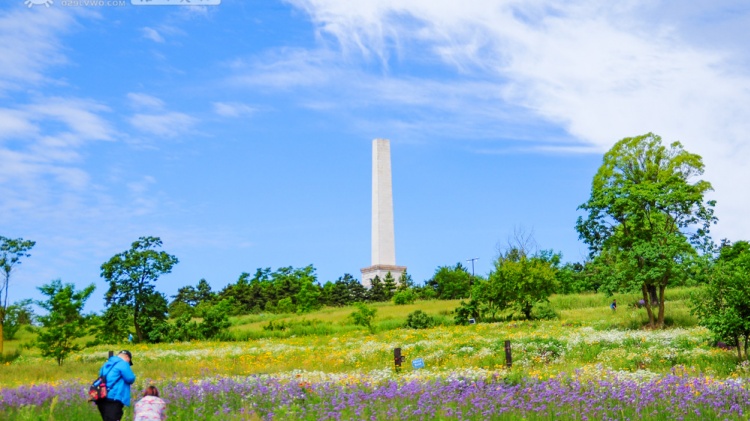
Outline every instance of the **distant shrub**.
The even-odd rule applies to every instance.
[[[532,311],[532,318],[539,320],[549,320],[558,319],[559,315],[552,307],[549,303],[543,302],[535,305]]]
[[[276,313],[296,313],[296,307],[289,296],[278,301],[276,308]]]
[[[377,310],[369,308],[363,303],[356,303],[357,311],[351,313],[349,317],[355,325],[362,326],[372,329],[372,321],[374,320]]]
[[[233,300],[222,300],[205,310],[203,320],[199,326],[202,337],[206,339],[214,339],[220,337],[226,333],[231,324],[228,318],[228,314],[233,303]]]
[[[479,304],[474,298],[468,302],[461,301],[459,307],[455,309],[455,313],[454,320],[456,325],[469,325],[471,322],[471,320],[479,320],[480,317]]]
[[[408,290],[401,291],[395,294],[393,298],[394,305],[402,305],[411,304],[416,301],[417,297],[414,291],[410,289],[406,289]]]
[[[428,287],[421,288],[419,292],[419,298],[420,298],[424,300],[431,300],[436,299],[438,294],[437,293],[434,289],[428,286]]]
[[[279,322],[275,324],[273,323],[275,322],[271,321],[266,325],[261,328],[265,331],[283,331],[287,329],[288,325],[283,321]]]
[[[420,310],[416,310],[407,316],[406,327],[414,329],[421,329],[428,328],[434,326],[435,322],[433,318]]]
[[[8,364],[19,358],[21,356],[21,352],[18,348],[13,352],[4,354],[0,354],[0,364]]]
[[[186,303],[181,301],[175,301],[169,306],[168,313],[170,318],[176,319],[184,315],[191,317],[195,314],[193,307]]]

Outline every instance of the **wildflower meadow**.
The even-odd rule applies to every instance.
[[[552,302],[561,314],[558,319],[542,321],[514,321],[457,326],[447,323],[426,329],[403,329],[396,306],[381,305],[381,321],[371,329],[350,329],[335,321],[335,315],[323,312],[304,316],[335,327],[318,334],[297,332],[284,337],[258,337],[219,342],[198,341],[175,343],[130,345],[138,378],[132,389],[133,399],[148,385],[157,385],[168,404],[168,420],[378,420],[382,419],[549,420],[746,420],[750,390],[747,364],[739,363],[733,351],[713,347],[710,332],[686,318],[663,330],[631,328],[631,319],[643,319],[640,309],[624,307],[616,313],[603,306],[573,308],[591,297],[569,302],[553,297]],[[87,387],[112,347],[100,345],[76,353],[61,367],[29,350],[0,367],[0,420],[99,420],[97,409],[85,400]],[[269,323],[253,319],[250,324],[235,323],[232,329],[237,336],[252,330],[252,323]],[[405,357],[401,370],[394,367],[393,349],[400,346]],[[422,305],[437,317],[448,311],[433,302]],[[511,341],[512,366],[506,366],[504,341]],[[680,315],[680,299],[671,301],[673,314]],[[412,368],[412,360],[422,359],[425,368]],[[132,419],[132,411],[126,410],[124,419]],[[287,316],[288,323],[302,316]]]

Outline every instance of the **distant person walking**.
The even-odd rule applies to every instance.
[[[130,406],[130,385],[134,383],[136,377],[131,368],[133,364],[131,351],[123,350],[116,355],[109,358],[99,371],[99,376],[106,376],[107,393],[107,397],[96,401],[96,404],[102,417],[102,421],[119,421],[122,419],[124,406]]]
[[[612,310],[612,311],[616,311],[617,306],[616,299],[613,299],[613,300],[610,306]]]
[[[166,420],[166,404],[164,400],[160,398],[158,389],[154,386],[148,386],[143,393],[143,397],[136,402],[134,408],[134,421],[162,421]]]

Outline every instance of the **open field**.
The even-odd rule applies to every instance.
[[[428,301],[406,306],[379,304],[373,331],[349,324],[347,318],[353,308],[326,309],[307,315],[251,315],[233,319],[232,335],[250,340],[131,345],[137,377],[134,392],[152,383],[163,388],[170,405],[170,419],[320,419],[321,414],[332,414],[331,419],[391,418],[395,417],[410,419],[455,419],[459,413],[466,419],[581,419],[587,412],[590,419],[656,419],[676,401],[690,410],[685,419],[741,419],[748,405],[747,365],[738,365],[734,352],[713,348],[708,331],[697,326],[686,305],[690,289],[675,289],[667,295],[668,330],[650,331],[639,328],[646,322],[645,310],[630,306],[639,296],[616,296],[620,306],[615,313],[607,307],[611,299],[598,294],[551,297],[551,304],[561,318],[547,321],[513,321],[462,326],[452,326],[452,312],[458,301]],[[97,419],[81,395],[110,350],[122,345],[92,347],[76,354],[61,367],[30,350],[23,350],[20,358],[0,368],[0,419],[57,419],[64,414],[75,414],[76,419]],[[419,308],[445,324],[431,329],[413,330],[400,328],[409,313]],[[44,399],[35,399],[30,406],[17,403],[32,392],[23,388],[30,384],[48,388]],[[402,373],[393,371],[393,349],[400,346],[406,356]],[[513,368],[505,368],[504,341],[512,341]],[[381,406],[368,406],[362,395],[385,394]],[[599,395],[601,412],[590,412],[582,402]],[[609,397],[604,381],[630,392]],[[5,344],[11,351],[30,338],[26,332],[19,340]],[[413,371],[410,362],[417,357],[423,359],[426,368]],[[485,402],[483,412],[473,413],[471,399]],[[562,396],[580,394],[577,406],[571,407]],[[285,323],[288,328],[270,331],[262,328],[270,323]],[[534,395],[519,393],[518,387],[537,393],[542,401],[533,403]],[[430,407],[419,404],[422,395],[434,396]],[[220,386],[228,389],[209,393],[197,389]],[[700,396],[714,396],[713,401],[689,401]],[[558,400],[547,396],[554,389]],[[546,398],[550,406],[540,407]]]

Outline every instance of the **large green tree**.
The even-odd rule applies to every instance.
[[[34,246],[36,242],[21,238],[13,239],[0,236],[0,270],[2,274],[2,279],[0,279],[0,356],[3,352],[3,328],[6,311],[8,307],[8,294],[11,275],[15,268],[21,263],[21,259],[30,256],[29,252]]]
[[[81,345],[76,341],[87,334],[91,316],[82,314],[83,306],[96,287],[92,284],[80,291],[76,291],[73,284],[64,284],[59,280],[55,280],[50,283],[38,288],[48,299],[44,301],[37,301],[38,305],[48,311],[49,313],[38,318],[42,326],[36,340],[36,345],[40,350],[43,357],[50,357],[55,359],[58,365],[62,365],[68,355],[81,349]]]
[[[710,226],[716,219],[713,213],[714,201],[704,201],[704,195],[711,190],[710,182],[694,179],[703,174],[704,168],[701,156],[685,151],[679,141],[665,146],[659,136],[650,133],[620,140],[604,155],[603,162],[593,180],[590,199],[579,207],[589,214],[585,217],[579,217],[576,226],[580,236],[589,246],[592,258],[596,261],[606,260],[610,271],[602,279],[602,289],[609,292],[617,290],[642,291],[651,327],[662,327],[664,323],[664,291],[669,284],[680,278],[683,263],[696,254],[696,247],[707,250],[712,242],[708,236]],[[655,289],[658,294],[658,316],[654,315],[648,289]]]
[[[747,242],[742,241],[731,245],[727,243],[723,244],[720,255],[709,277],[709,282],[700,290],[692,296],[692,313],[698,317],[701,325],[709,329],[717,341],[723,341],[735,346],[740,360],[748,358],[747,351],[750,340],[750,250]]]
[[[107,306],[116,305],[125,306],[132,309],[135,332],[139,341],[144,341],[148,335],[143,329],[145,321],[147,325],[153,324],[151,319],[145,320],[142,316],[153,317],[155,309],[166,313],[166,299],[155,291],[155,283],[161,275],[170,273],[173,267],[179,261],[176,257],[158,249],[163,245],[159,237],[140,237],[137,241],[133,242],[129,250],[119,253],[101,266],[101,276],[109,283],[110,287],[105,296]]]
[[[457,263],[454,267],[448,266],[442,266],[437,268],[435,273],[431,279],[426,282],[426,286],[435,290],[439,299],[453,299],[468,298],[470,291],[471,279],[471,275],[461,263]]]
[[[494,265],[494,269],[490,274],[487,281],[479,282],[476,289],[478,302],[482,304],[493,318],[496,312],[511,309],[522,314],[524,318],[531,319],[531,312],[536,303],[546,301],[550,295],[556,291],[558,284],[556,273],[560,255],[545,250],[529,256],[523,249],[514,247],[499,256]]]

